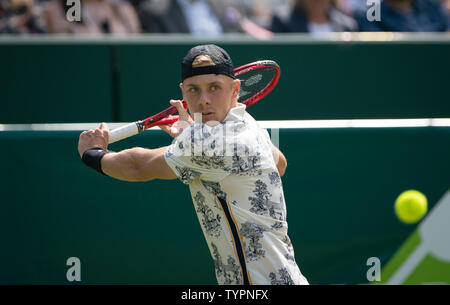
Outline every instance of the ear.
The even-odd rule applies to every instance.
[[[241,81],[239,79],[235,79],[234,81],[233,79],[233,93],[232,97],[234,101],[235,99],[237,103],[237,101],[239,96],[241,84]]]
[[[182,92],[182,93],[184,97],[184,90],[183,83],[180,83],[179,86]]]
[[[184,88],[183,83],[180,83],[179,86],[182,92],[183,100],[186,101],[187,105],[188,103],[188,109],[187,109],[190,114],[190,108],[189,103],[185,98],[184,92]]]
[[[179,86],[182,92],[182,95],[184,101],[185,99],[184,88],[183,83],[180,83]]]

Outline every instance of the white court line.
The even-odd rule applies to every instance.
[[[263,121],[258,121],[259,125],[264,128],[389,128],[412,127],[450,127],[450,119],[439,119],[425,118],[423,119],[363,119],[341,120],[309,120]]]
[[[262,128],[299,129],[320,128],[394,128],[417,127],[450,127],[450,118],[423,118],[421,119],[363,119],[341,120],[309,120],[257,121]],[[0,124],[0,131],[58,131],[85,130],[94,129],[98,127],[100,123],[66,123],[62,124]],[[111,130],[122,126],[129,123],[107,123]],[[157,126],[147,130],[160,130]]]

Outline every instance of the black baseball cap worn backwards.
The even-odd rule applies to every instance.
[[[182,61],[182,83],[186,78],[198,75],[209,74],[220,74],[228,76],[235,79],[234,68],[231,58],[227,52],[222,48],[216,45],[211,44],[207,45],[201,45],[191,48]],[[211,58],[215,65],[196,67],[192,67],[192,64],[195,58],[200,55],[207,55]]]

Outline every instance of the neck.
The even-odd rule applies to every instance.
[[[237,99],[235,100],[233,100],[230,106],[229,111],[233,108],[238,106]]]

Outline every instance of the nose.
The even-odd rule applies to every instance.
[[[202,93],[199,100],[199,104],[203,107],[208,106],[210,104],[210,100],[207,92],[202,92]]]

